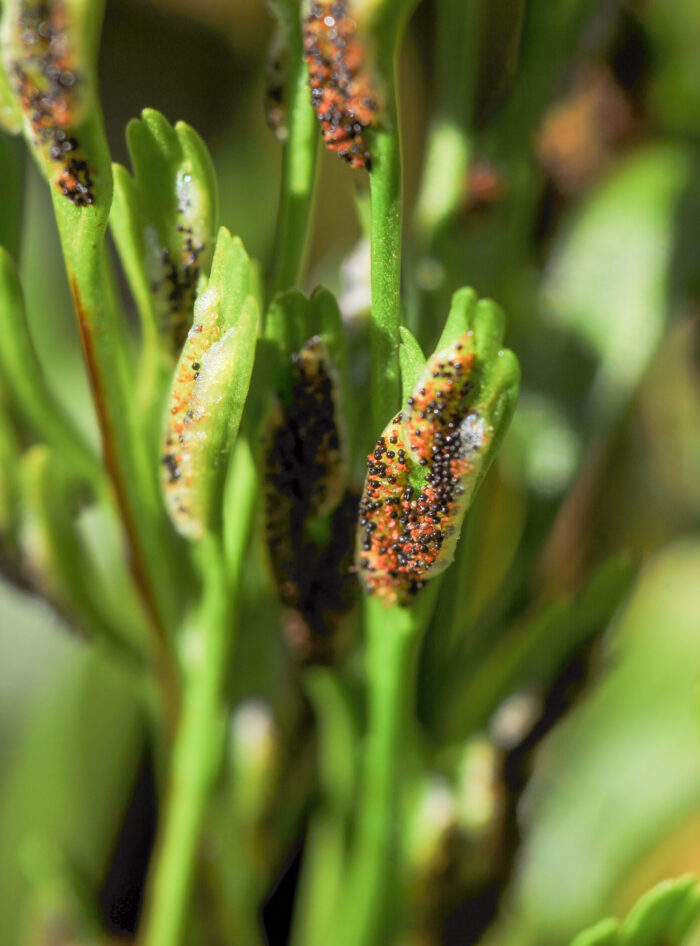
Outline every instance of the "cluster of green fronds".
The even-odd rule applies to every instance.
[[[82,638],[94,697],[108,707],[85,732],[78,787],[61,784],[71,817],[20,819],[0,837],[13,838],[18,858],[6,895],[11,943],[106,943],[96,905],[99,885],[145,740],[155,773],[159,817],[137,937],[141,946],[262,942],[259,912],[297,838],[305,840],[290,936],[294,946],[438,943],[445,918],[457,903],[492,899],[472,928],[515,945],[530,936],[497,915],[496,902],[510,886],[520,840],[517,810],[535,746],[570,703],[560,686],[623,602],[634,574],[627,557],[593,546],[587,531],[620,426],[662,336],[673,210],[692,177],[690,152],[651,145],[596,190],[572,230],[560,237],[535,292],[532,244],[547,159],[564,195],[581,168],[562,157],[547,107],[595,11],[595,2],[437,0],[424,15],[435,22],[435,73],[421,182],[411,215],[405,208],[396,65],[416,0],[275,0],[269,119],[282,148],[282,176],[274,257],[264,266],[222,222],[215,162],[196,130],[148,108],[125,129],[131,168],[111,163],[95,78],[102,6],[94,0],[3,0],[0,102],[0,566],[15,583],[43,597]],[[41,319],[24,308],[22,186],[30,153],[51,195],[100,440],[86,435],[68,396],[59,398],[36,332]],[[354,314],[336,291],[309,283],[306,260],[322,142],[356,179],[358,217],[368,243],[370,304]],[[695,881],[684,880],[652,890],[622,923],[608,919],[575,938],[575,945],[686,943],[700,911]],[[512,427],[520,385],[519,359],[504,344],[506,322],[501,308],[466,282],[512,309],[512,342],[531,380]],[[518,905],[532,885],[534,914],[542,897],[535,868],[510,897]],[[618,264],[607,269],[589,247],[606,238]],[[612,716],[626,720],[620,686],[612,679]],[[644,666],[663,667],[648,642],[637,645]],[[53,737],[78,743],[68,716]],[[136,320],[129,320],[117,281],[125,281]],[[550,313],[536,325],[528,317],[538,306]]]

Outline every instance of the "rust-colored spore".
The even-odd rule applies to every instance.
[[[396,415],[378,440],[367,461],[368,472],[360,505],[360,525],[357,555],[361,579],[369,593],[377,593],[392,601],[407,604],[423,586],[425,580],[444,568],[445,546],[454,541],[465,480],[472,472],[488,436],[485,424],[476,412],[466,406],[466,399],[472,387],[471,375],[474,365],[474,353],[470,350],[468,335],[431,358],[404,411]]]
[[[66,8],[61,0],[26,1],[22,6],[15,26],[16,40],[22,54],[12,64],[11,71],[14,88],[22,109],[28,120],[37,144],[56,167],[53,180],[63,195],[78,207],[91,205],[95,201],[93,176],[86,157],[78,141],[71,131],[76,123],[76,102],[82,79],[75,67],[66,27]]]
[[[349,0],[318,0],[312,3],[304,24],[304,53],[309,72],[312,103],[321,126],[326,148],[337,153],[353,167],[371,170],[371,156],[366,140],[366,130],[377,124],[379,104],[375,81],[368,62],[367,42],[358,34],[356,21],[351,17]]]

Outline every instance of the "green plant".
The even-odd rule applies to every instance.
[[[93,0],[3,0],[0,136],[0,547],[4,571],[39,594],[83,637],[92,700],[104,689],[112,729],[97,718],[84,746],[114,741],[114,757],[85,776],[91,802],[80,825],[42,809],[28,829],[0,813],[0,838],[15,838],[20,862],[5,893],[9,942],[91,942],[102,937],[95,895],[136,772],[142,736],[155,773],[159,821],[136,941],[143,946],[263,942],[259,911],[300,833],[305,844],[290,936],[294,946],[438,943],[445,917],[460,898],[506,889],[526,920],[475,916],[468,941],[557,943],[611,907],[608,889],[558,923],[539,905],[537,831],[523,881],[509,888],[519,838],[515,809],[530,772],[530,752],[560,714],[557,685],[625,601],[635,569],[617,550],[630,541],[593,544],[587,530],[635,393],[663,338],[676,207],[694,180],[691,146],[651,145],[616,166],[551,251],[557,265],[533,286],[534,233],[544,176],[529,147],[596,6],[594,2],[435,0],[437,80],[414,216],[405,222],[397,63],[416,0],[269,0],[276,29],[272,116],[283,149],[274,252],[265,267],[222,225],[215,163],[193,128],[147,108],[125,130],[131,168],[112,164],[97,91],[96,60],[103,5]],[[56,394],[20,287],[23,159],[17,136],[21,133],[50,191],[99,433],[100,451]],[[305,293],[320,137],[358,179],[357,216],[369,242],[371,304],[364,318],[351,318],[328,288]],[[697,890],[690,879],[651,895],[622,925],[605,920],[574,943],[687,942],[697,915]],[[671,706],[654,634],[640,632],[627,663],[637,675],[598,694],[623,734],[636,717],[625,699],[640,679],[656,680]],[[519,360],[504,344],[506,319],[490,293],[512,313],[508,333],[531,377],[546,376],[538,394],[532,380],[509,434],[520,386]],[[631,278],[597,277],[595,246],[617,228],[615,264]],[[118,287],[110,237],[138,322],[130,325]],[[488,154],[483,193],[466,172]],[[66,742],[71,735],[79,704],[65,712]],[[632,869],[629,841],[616,878]],[[571,407],[572,395],[591,387],[584,406]]]

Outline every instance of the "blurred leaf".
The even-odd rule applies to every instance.
[[[63,672],[67,663],[72,657],[77,645],[67,624],[44,600],[19,589],[0,578],[0,650],[2,657],[0,664],[0,781],[4,779],[7,767],[11,763],[15,741],[22,736],[24,722],[54,675]]]
[[[23,871],[31,888],[28,904],[21,922],[22,932],[20,938],[21,946],[44,946],[58,938],[61,943],[66,941],[77,946],[89,946],[99,941],[101,933],[97,902],[90,900],[89,893],[60,849],[46,838],[34,838],[27,841],[21,853]]]
[[[23,856],[27,842],[45,839],[59,848],[87,881],[94,896],[98,892],[138,764],[142,739],[138,708],[130,682],[85,648],[73,648],[69,658],[44,679],[44,687],[23,730],[22,737],[5,776],[0,801],[0,847],[6,854],[0,866],[0,915],[3,919],[3,936],[9,944],[18,942],[18,926],[32,895],[26,875],[18,867],[18,857]]]
[[[697,50],[700,43],[700,11],[695,0],[676,0],[672,5],[659,0],[651,0],[639,8],[639,15],[647,29],[647,34],[654,61],[654,67],[652,71],[650,97],[655,120],[676,132],[697,134],[700,129],[700,62],[697,55]]]
[[[634,569],[626,558],[617,556],[604,563],[592,575],[579,596],[556,600],[535,617],[518,624],[499,637],[494,645],[481,657],[470,659],[470,640],[468,636],[463,639],[461,651],[454,654],[440,703],[442,725],[446,738],[454,740],[463,738],[477,729],[485,726],[490,716],[508,695],[525,686],[544,685],[555,675],[570,654],[592,635],[603,629],[628,590]]]
[[[591,395],[595,412],[604,419],[615,416],[638,383],[658,344],[669,312],[670,272],[678,202],[692,170],[688,152],[672,145],[651,145],[627,158],[577,209],[552,256],[549,273],[544,285],[544,299],[554,322],[570,330],[595,352],[599,361],[598,375]]]
[[[700,808],[700,763],[694,707],[694,695],[700,656],[700,636],[697,615],[700,608],[700,543],[690,539],[667,549],[645,568],[611,638],[609,668],[597,686],[554,733],[541,752],[525,810],[526,842],[522,857],[517,896],[519,922],[527,933],[527,940],[542,946],[559,943],[612,907],[623,882],[627,891],[629,872],[638,869],[641,861]]]
[[[674,880],[664,881],[640,899],[635,905],[623,923],[610,919],[601,921],[591,928],[579,934],[570,946],[658,946],[662,943],[666,946],[681,946],[700,919],[700,891],[695,877],[689,876]]]
[[[36,437],[51,444],[75,473],[95,483],[101,476],[101,465],[64,413],[49,389],[38,361],[26,320],[22,290],[14,263],[9,253],[0,246],[0,367],[4,385],[18,413],[29,426]]]
[[[24,149],[21,141],[9,137],[0,130],[0,244],[16,257],[18,253],[22,228],[22,219],[24,192]],[[2,94],[1,83],[2,69],[0,65],[0,114],[2,110]]]
[[[22,516],[20,531],[20,543],[23,559],[23,570],[40,590],[64,612],[73,615],[82,632],[93,635],[98,642],[107,646],[113,655],[125,660],[135,673],[144,659],[123,634],[121,620],[115,621],[104,604],[108,597],[101,585],[99,574],[81,541],[76,522],[78,503],[77,491],[55,453],[44,445],[36,445],[24,453],[19,470]]]
[[[700,892],[697,881],[694,877],[686,877],[675,881],[671,880],[662,883],[642,898],[632,909],[622,926],[620,941],[621,946],[654,946],[661,941],[674,945],[681,943],[700,918]]]
[[[3,398],[3,394],[0,390],[0,555],[14,545],[16,528],[18,519],[17,474],[20,452],[20,448],[16,432],[10,420]]]
[[[577,936],[570,946],[618,946],[619,940],[618,934],[619,930],[619,922],[611,918],[602,920],[594,926],[584,931]]]
[[[306,296],[299,290],[291,289],[277,294],[272,300],[265,317],[265,338],[275,343],[283,360],[294,353],[299,351],[306,341],[319,331],[319,307],[311,306]]]
[[[304,683],[315,711],[318,735],[318,778],[322,793],[311,818],[305,846],[299,892],[295,913],[292,943],[301,946],[321,946],[332,937],[343,880],[343,872],[349,816],[353,810],[357,779],[358,745],[358,725],[352,700],[346,684],[336,674],[323,668],[316,668],[307,672]]]

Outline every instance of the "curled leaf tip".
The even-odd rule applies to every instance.
[[[132,206],[128,206],[118,187],[115,197],[118,213],[136,215],[135,226],[141,231],[145,267],[158,312],[174,353],[180,351],[192,321],[194,301],[200,276],[208,272],[214,248],[217,212],[217,185],[212,163],[206,147],[194,130],[182,121],[172,127],[163,115],[152,109],[145,109],[140,120],[132,120],[127,129],[127,138],[134,172]]]
[[[356,555],[360,579],[367,593],[380,595],[390,603],[408,604],[428,579],[436,576],[450,564],[469,504],[508,422],[517,391],[517,368],[509,352],[504,371],[499,360],[507,353],[494,350],[482,353],[474,331],[470,329],[429,359],[402,411],[391,420],[368,457],[365,487],[361,502]]]
[[[366,137],[367,129],[377,125],[380,106],[376,75],[371,63],[371,39],[359,27],[351,0],[315,0],[309,6],[303,25],[304,55],[307,63],[312,104],[320,123],[326,147],[337,154],[355,168],[371,169],[371,156]]]

